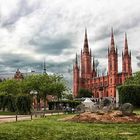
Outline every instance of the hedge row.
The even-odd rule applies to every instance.
[[[136,106],[140,107],[140,85],[123,85],[118,87],[119,95],[119,100],[121,104],[128,102],[134,105],[135,106]]]
[[[7,94],[1,93],[0,96],[0,110],[4,110],[3,111],[7,110],[13,112],[17,112],[21,114],[29,114],[31,110],[32,104],[32,103],[31,99],[29,95],[21,95],[15,96],[11,94]]]

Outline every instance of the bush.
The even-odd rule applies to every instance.
[[[14,96],[10,94],[1,93],[0,96],[0,111],[2,109],[4,112],[6,108],[8,111],[15,112],[16,110],[15,100],[15,96]]]
[[[140,85],[123,85],[118,87],[119,95],[119,100],[121,104],[126,103],[130,103],[134,105],[135,106],[139,106],[140,108]]]
[[[10,94],[8,95],[7,96],[7,110],[13,112],[17,111],[16,110],[16,104],[15,103],[16,97]]]
[[[17,96],[16,103],[18,113],[23,114],[30,114],[31,113],[32,103],[31,97],[28,95],[21,95],[21,94]]]
[[[0,95],[0,111],[1,109],[4,110],[4,99],[5,95],[6,94],[2,93]]]

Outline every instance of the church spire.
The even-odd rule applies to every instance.
[[[124,55],[127,54],[128,54],[128,47],[127,38],[127,34],[125,32],[125,42],[124,51]]]
[[[95,69],[95,65],[94,58],[93,56],[93,69]]]
[[[83,48],[84,52],[89,53],[88,42],[87,33],[87,29],[85,29],[85,33],[84,44],[84,50]]]
[[[46,74],[46,63],[44,58],[43,67],[43,74]]]
[[[78,61],[77,54],[76,52],[75,63],[75,65],[78,65]]]
[[[111,28],[111,50],[115,50],[115,49],[114,36],[113,28]]]

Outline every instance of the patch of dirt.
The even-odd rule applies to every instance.
[[[120,111],[116,111],[109,113],[105,113],[101,115],[100,113],[100,115],[97,113],[93,113],[87,112],[79,114],[81,115],[76,115],[68,117],[62,119],[63,121],[67,121],[82,122],[97,122],[112,123],[122,123],[133,122],[135,123],[140,122],[140,115],[134,115],[136,114],[129,116],[123,116]]]

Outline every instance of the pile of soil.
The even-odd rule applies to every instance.
[[[78,115],[76,115],[62,119],[65,121],[83,122],[97,122],[112,123],[122,123],[133,122],[135,123],[140,122],[140,115],[132,114],[134,115],[128,116],[123,116],[121,112],[119,111],[113,111],[115,112],[107,113],[92,113],[88,112],[82,113]]]

